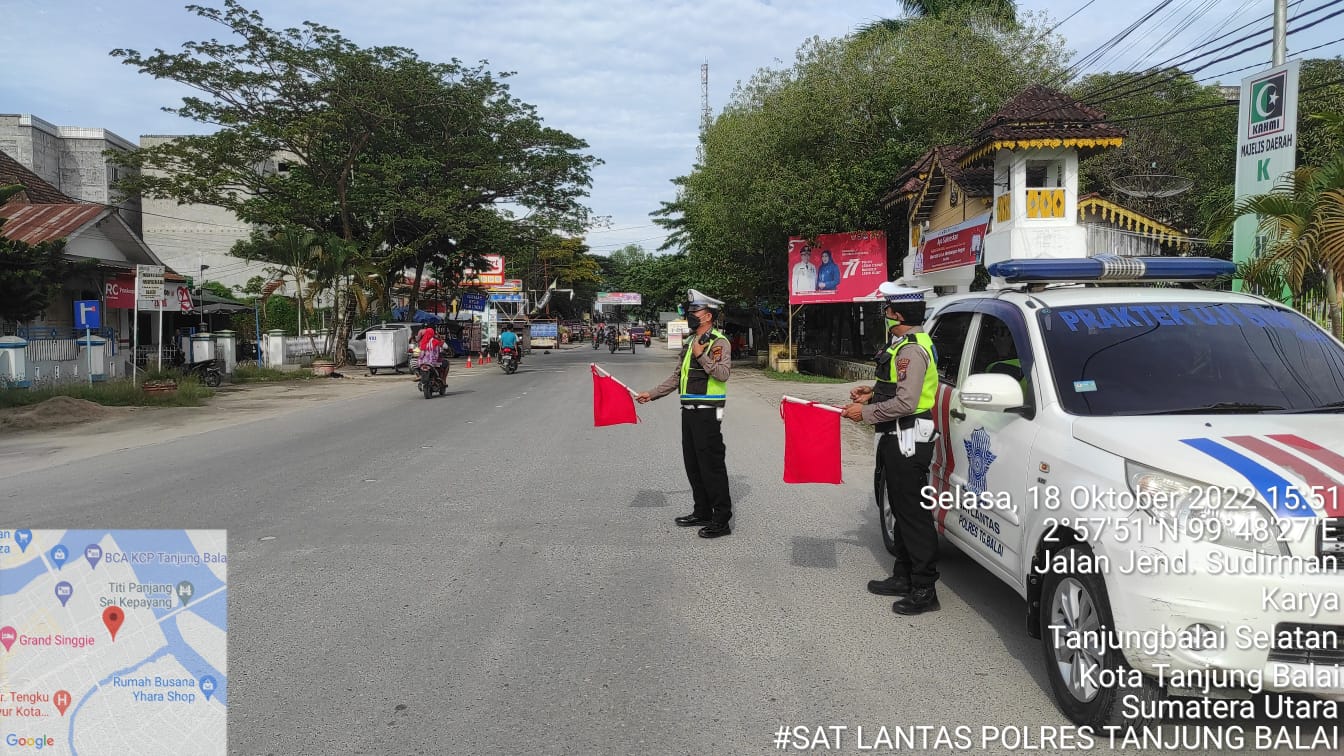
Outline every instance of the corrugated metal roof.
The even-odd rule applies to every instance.
[[[3,151],[0,151],[0,186],[16,184],[21,185],[29,201],[37,203],[69,203],[73,200]]]
[[[0,209],[0,218],[6,218],[0,229],[0,233],[8,238],[32,244],[65,238],[92,222],[108,210],[105,206],[96,204],[26,204],[12,200]]]

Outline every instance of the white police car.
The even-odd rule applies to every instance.
[[[1247,695],[1261,690],[1308,693],[1334,717],[1344,691],[1344,452],[1344,346],[1304,316],[1273,301],[1250,295],[1177,286],[1048,286],[1046,281],[1194,281],[1228,273],[1231,263],[1195,258],[1090,259],[1010,260],[991,267],[1011,288],[958,296],[937,306],[927,328],[936,347],[941,385],[934,415],[940,432],[926,493],[945,537],[1027,599],[1027,631],[1040,640],[1057,704],[1076,723],[1098,725],[1148,722],[1203,706],[1208,717],[1244,715]],[[879,483],[879,506],[888,543],[892,521]]]

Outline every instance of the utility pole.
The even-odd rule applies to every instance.
[[[1283,65],[1286,61],[1287,8],[1289,0],[1274,0],[1274,24],[1273,33],[1272,66]]]

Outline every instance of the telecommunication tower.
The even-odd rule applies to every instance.
[[[704,150],[704,141],[711,123],[711,113],[709,101],[709,66],[707,61],[700,66],[701,89],[700,137],[697,152],[697,162],[703,164],[705,159]]]

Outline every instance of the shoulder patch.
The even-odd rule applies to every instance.
[[[910,362],[910,358],[902,358],[897,360],[897,368],[902,374],[908,369]]]
[[[711,351],[711,359],[716,361],[722,358],[723,352],[723,346],[715,346]]]

